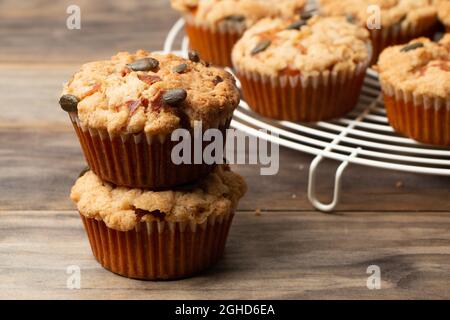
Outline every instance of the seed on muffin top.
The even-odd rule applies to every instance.
[[[180,127],[191,127],[195,121],[202,121],[203,128],[214,127],[230,118],[239,101],[239,93],[232,75],[220,69],[212,67],[200,60],[195,52],[190,54],[191,60],[181,58],[172,54],[155,54],[140,50],[134,54],[120,52],[109,60],[86,63],[81,68],[64,87],[63,94],[60,100],[61,107],[68,112],[77,112],[82,126],[97,129],[105,129],[112,133],[134,133],[145,132],[152,135],[167,134]]]
[[[201,24],[206,24],[213,26],[223,22],[240,23],[247,27],[249,27],[262,18],[271,17],[277,17],[290,18],[300,13],[305,5],[306,0],[171,0],[172,6],[175,9],[182,12],[192,14],[196,23]]]
[[[347,16],[348,20],[366,27],[367,21],[373,12],[368,11],[368,7],[372,5],[379,6],[381,10],[380,15],[382,27],[387,27],[395,25],[414,25],[420,21],[436,18],[436,10],[433,4],[433,0],[318,0],[320,14],[327,16],[331,16],[342,15]]]
[[[88,171],[77,180],[71,191],[71,199],[75,202],[80,213],[86,217],[101,220],[110,228],[121,231],[127,231],[132,229],[141,221],[148,221],[159,220],[177,222],[189,222],[201,224],[211,215],[220,216],[227,214],[235,209],[239,200],[245,193],[247,188],[245,182],[241,176],[231,171],[227,165],[220,165],[214,171],[197,185],[187,188],[176,189],[169,191],[147,191],[139,189],[132,189],[114,186],[100,180],[92,171]]]
[[[346,21],[345,17],[331,17],[325,18],[314,16],[309,19],[305,18],[298,20],[268,19],[262,20],[246,31],[244,35],[235,46],[232,56],[235,67],[242,70],[268,75],[290,74],[315,75],[324,71],[354,70],[358,64],[366,62],[370,59],[368,46],[369,40],[367,30]]]
[[[449,28],[450,26],[450,1],[448,0],[435,0],[439,19],[445,26]]]
[[[425,38],[416,39],[407,44],[393,46],[386,49],[381,54],[376,68],[380,74],[380,79],[384,87],[391,87],[395,89],[422,95],[433,97],[440,97],[446,99],[450,99],[450,34],[448,34],[437,43]]]

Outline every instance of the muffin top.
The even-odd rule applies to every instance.
[[[132,229],[141,221],[148,221],[159,220],[177,222],[190,222],[201,224],[211,215],[222,216],[235,209],[239,200],[246,192],[246,184],[242,177],[232,172],[227,165],[220,165],[212,173],[197,185],[182,189],[170,191],[144,191],[140,189],[132,189],[114,186],[100,180],[93,172],[89,171],[79,178],[72,188],[70,197],[75,202],[80,213],[86,217],[101,220],[110,228],[121,231],[127,231]]]
[[[381,10],[381,25],[385,28],[396,24],[401,25],[412,25],[424,19],[436,17],[436,10],[433,4],[433,0],[318,0],[320,13],[327,16],[344,15],[350,20],[362,26],[366,26],[368,18],[374,13],[367,10],[369,5],[378,5]]]
[[[279,17],[290,18],[301,12],[305,4],[306,0],[171,0],[173,8],[184,13],[191,13],[197,23],[206,23],[210,25],[215,25],[221,22],[239,22],[245,24],[247,28],[252,25],[257,21],[266,17]]]
[[[293,74],[312,75],[325,71],[337,72],[341,70],[354,70],[358,64],[369,61],[368,33],[365,29],[350,23],[343,17],[322,17],[314,16],[307,20],[264,19],[246,31],[244,35],[238,42],[234,48],[232,55],[234,65],[238,68],[267,75]]]
[[[228,73],[220,69],[212,67],[201,61],[196,53],[190,54],[190,61],[171,54],[155,54],[140,50],[134,54],[120,52],[109,60],[84,64],[81,68],[64,87],[63,96],[59,102],[65,111],[73,111],[71,104],[74,99],[81,125],[96,129],[107,129],[109,133],[134,133],[145,132],[152,135],[165,135],[180,127],[188,128],[193,126],[194,121],[202,121],[203,128],[214,127],[230,118],[240,99],[234,78]]]
[[[438,16],[442,23],[448,27],[450,27],[450,0],[435,0],[436,2],[436,6],[438,14]]]
[[[450,34],[447,34],[439,43],[433,42],[426,38],[415,39],[408,44],[393,46],[386,49],[381,54],[376,68],[380,74],[380,79],[383,85],[389,85],[396,89],[432,97],[440,97],[446,99],[450,99]]]

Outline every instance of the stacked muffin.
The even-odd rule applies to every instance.
[[[231,67],[231,52],[234,45],[244,32],[248,28],[255,24],[259,20],[263,18],[276,17],[287,19],[297,17],[305,6],[306,0],[171,0],[172,7],[182,13],[186,22],[186,33],[188,34],[191,48],[199,52],[203,58],[217,65]]]
[[[196,53],[191,53],[189,60],[172,55],[153,54],[140,50],[134,54],[120,53],[108,60],[85,64],[65,86],[59,105],[69,114],[91,171],[83,172],[72,189],[71,198],[76,203],[88,235],[94,256],[105,268],[127,277],[145,279],[174,279],[188,276],[205,269],[217,261],[223,252],[227,235],[238,200],[245,194],[246,184],[240,176],[230,171],[229,166],[209,164],[203,160],[197,165],[192,151],[190,162],[176,165],[172,158],[172,151],[177,142],[172,141],[172,133],[179,128],[191,134],[200,123],[202,130],[217,129],[224,133],[239,102],[239,94],[232,76],[224,71],[210,66],[202,61]],[[192,150],[198,147],[191,138]],[[202,151],[207,145],[201,144]]]

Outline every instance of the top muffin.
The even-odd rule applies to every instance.
[[[436,10],[433,4],[433,0],[318,0],[320,13],[327,16],[344,15],[351,21],[366,27],[367,20],[373,13],[367,11],[368,6],[373,5],[378,5],[381,10],[381,26],[384,27],[407,25],[413,25],[422,20],[436,17]]]
[[[290,74],[315,75],[324,71],[337,72],[343,70],[354,70],[358,64],[366,62],[370,59],[368,46],[369,38],[367,30],[350,23],[343,17],[333,17],[325,18],[314,16],[308,20],[302,19],[297,21],[278,19],[264,19],[248,30],[235,46],[232,56],[234,64],[236,68],[267,75],[278,75],[282,73]]]
[[[215,25],[219,23],[228,21],[235,22],[242,22],[247,28],[263,18],[270,17],[279,17],[290,18],[301,12],[305,4],[306,0],[171,0],[172,6],[176,10],[193,15],[196,23],[201,24]]]
[[[140,50],[133,54],[120,52],[109,60],[86,63],[81,68],[64,87],[63,94],[60,103],[66,111],[77,111],[82,126],[97,129],[106,129],[110,133],[138,133],[144,131],[150,135],[167,134],[180,127],[192,127],[195,121],[202,121],[203,127],[216,127],[230,118],[240,99],[234,78],[228,73],[220,69],[212,67],[201,61],[196,53],[191,55],[189,60],[170,54],[155,54]]]
[[[414,92],[415,94],[446,99],[450,99],[450,34],[447,34],[439,43],[433,42],[426,38],[422,38],[416,39],[407,44],[390,47],[384,50],[380,56],[378,63],[376,67],[380,73],[380,80],[383,86],[384,91],[391,95],[395,93],[393,90],[401,90],[404,92]]]

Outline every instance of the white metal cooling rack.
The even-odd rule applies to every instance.
[[[308,197],[313,206],[319,210],[329,212],[335,209],[339,202],[341,191],[341,179],[347,166],[351,163],[372,167],[423,174],[450,176],[450,150],[422,144],[396,134],[388,122],[380,93],[380,87],[376,71],[368,70],[362,91],[357,107],[345,117],[331,121],[311,124],[296,123],[287,121],[275,121],[261,116],[250,110],[246,102],[242,101],[235,112],[231,126],[244,132],[291,149],[316,155],[310,166],[309,172]],[[316,197],[316,175],[319,165],[324,158],[333,159],[342,162],[335,173],[335,185],[332,203],[327,204],[321,203]],[[183,35],[180,50],[174,50],[174,44],[182,32],[184,22],[181,18],[174,25],[168,34],[164,46],[164,51],[187,55],[188,45],[188,39]],[[259,130],[264,128],[267,132]]]

